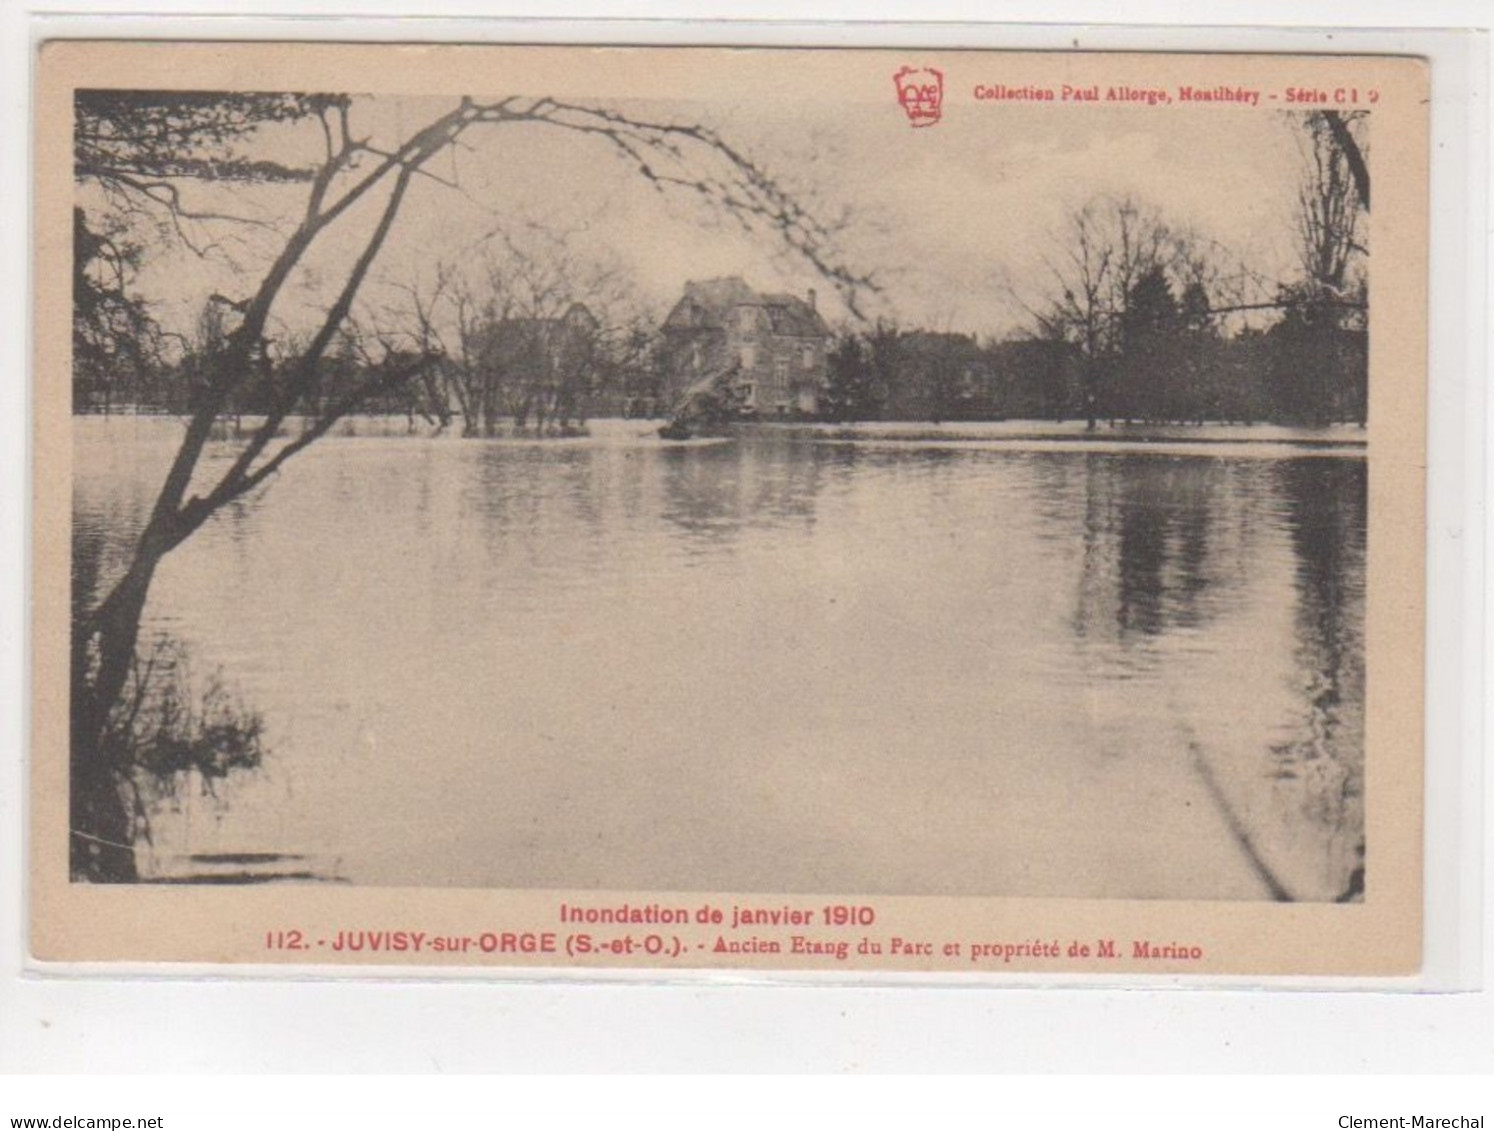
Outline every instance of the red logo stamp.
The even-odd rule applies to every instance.
[[[941,70],[932,67],[916,68],[904,65],[893,77],[899,101],[907,115],[912,126],[916,128],[937,124],[941,119],[944,88],[944,76]]]

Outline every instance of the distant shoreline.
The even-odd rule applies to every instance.
[[[975,427],[966,422],[935,426],[890,422],[873,422],[857,425],[811,425],[807,428],[819,439],[829,440],[937,443],[954,442],[1086,443],[1099,445],[1136,444],[1284,445],[1308,448],[1367,449],[1368,441],[1365,430],[1356,425],[1339,425],[1310,429],[1268,424],[1244,425],[1123,425],[1086,430],[1082,421],[1067,423],[1020,421],[1007,423],[1018,426],[1010,430]]]
[[[1270,423],[1178,425],[1144,424],[1102,424],[1090,432],[1084,420],[957,421],[934,424],[924,421],[877,421],[834,423],[806,420],[754,420],[731,424],[715,435],[715,443],[752,437],[814,443],[890,447],[920,444],[953,449],[995,449],[1023,447],[1049,451],[1122,449],[1163,454],[1202,449],[1209,454],[1242,449],[1258,455],[1286,451],[1364,458],[1368,450],[1368,431],[1357,423],[1301,428]],[[440,429],[418,418],[411,424],[404,415],[370,414],[342,417],[327,439],[442,439],[454,442],[550,444],[631,443],[644,439],[669,446],[680,442],[656,440],[656,419],[595,417],[576,432],[565,435],[539,435],[532,429],[515,430],[509,425],[492,437],[462,437],[459,423]],[[152,422],[176,419],[173,413],[74,413],[74,419],[147,427]],[[254,430],[263,417],[226,417],[214,427],[216,440]],[[302,417],[288,417],[278,432],[288,437],[302,430]]]

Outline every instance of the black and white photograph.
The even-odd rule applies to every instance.
[[[1371,492],[1388,420],[1372,419],[1383,276],[1374,273],[1388,148],[1377,81],[1291,84],[1222,64],[1076,67],[987,53],[759,52],[510,48],[480,83],[440,93],[335,84],[259,87],[242,66],[219,88],[71,80],[67,501],[66,849],[67,887],[281,891],[314,900],[377,888],[555,892],[636,908],[694,906],[689,893],[1246,904],[1362,905],[1385,858],[1365,814],[1376,802],[1366,744]],[[833,57],[835,81],[797,87],[814,54]]]

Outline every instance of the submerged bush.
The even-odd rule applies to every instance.
[[[105,755],[132,803],[136,837],[150,843],[150,812],[157,803],[176,800],[195,772],[204,792],[216,797],[216,786],[233,773],[257,769],[263,762],[263,717],[257,712],[249,711],[228,692],[219,673],[214,673],[201,688],[194,686],[188,669],[186,649],[181,644],[162,640],[147,657],[135,658],[127,691],[111,715],[105,737]]]

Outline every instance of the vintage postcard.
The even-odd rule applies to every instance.
[[[212,963],[346,968],[853,972],[859,975],[1414,975],[1421,962],[1423,562],[1428,70],[1418,58],[1057,52],[53,41],[40,48],[35,145],[34,593],[30,945],[38,962]]]

